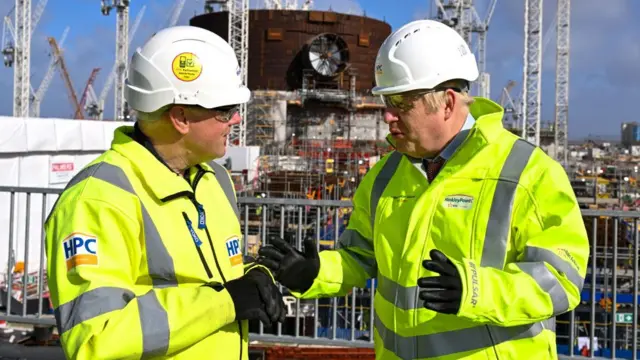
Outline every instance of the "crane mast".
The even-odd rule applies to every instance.
[[[555,106],[555,136],[556,160],[560,162],[566,170],[568,163],[568,138],[567,140],[568,127],[569,78],[570,26],[570,0],[558,0],[557,5],[557,24],[556,33],[557,37],[556,48],[556,83]]]
[[[69,95],[70,101],[74,109],[74,118],[78,119],[77,115],[80,114],[80,119],[82,116],[82,108],[79,102],[74,88],[69,75],[67,67],[56,40],[52,37],[48,37],[48,41],[51,47],[54,57],[58,59],[58,65],[60,68],[60,73],[67,88]]]
[[[470,47],[476,54],[479,72],[479,78],[473,85],[473,92],[479,96],[489,98],[490,96],[490,76],[486,69],[486,40],[490,22],[496,6],[497,0],[491,0],[485,19],[481,19],[476,10],[473,0],[435,0],[436,14],[436,19],[452,28],[462,36]],[[477,40],[475,47],[473,43],[473,34],[477,33]]]
[[[14,93],[13,116],[25,118],[29,116],[30,84],[30,59],[31,37],[32,33],[31,28],[31,0],[15,0],[15,24],[14,35],[14,58],[15,63],[14,72]]]
[[[58,56],[52,52],[50,62],[47,70],[39,86],[34,95],[33,99],[33,103],[31,105],[31,113],[33,117],[40,117],[40,106],[45,94],[50,86],[52,80],[59,60]],[[58,47],[62,52],[64,42],[65,42],[70,28],[67,26],[64,31],[58,43]]]
[[[214,5],[218,4],[223,11],[228,11],[228,41],[230,45],[234,50],[238,59],[240,76],[242,80],[243,84],[247,85],[248,73],[248,36],[249,15],[248,0],[205,0],[205,12],[210,12],[214,11]],[[233,127],[229,136],[229,146],[246,146],[246,127],[247,103],[240,105],[240,111],[241,122],[237,125]]]
[[[114,101],[114,120],[127,120],[129,116],[124,97],[124,83],[126,78],[128,54],[129,10],[130,0],[111,0],[108,4],[107,0],[101,0],[101,10],[103,15],[108,16],[112,9],[116,8],[116,50],[115,65],[116,69]]]
[[[525,0],[525,30],[524,32],[525,38],[523,84],[522,109],[523,107],[523,132],[522,137],[536,145],[540,145],[541,105],[541,76],[542,48],[542,10],[543,0]]]

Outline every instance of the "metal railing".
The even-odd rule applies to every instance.
[[[637,359],[638,329],[638,226],[640,212],[584,210],[583,214],[591,240],[592,251],[581,303],[574,311],[557,317],[557,341],[560,354],[564,357],[572,357],[580,351],[578,343],[597,344],[599,349],[589,356]],[[0,187],[0,230],[0,245],[7,244],[0,252],[0,275],[6,269],[7,275],[0,287],[0,320],[16,323],[55,326],[46,285],[46,267],[42,226],[61,189]],[[355,289],[346,297],[310,300],[298,300],[282,289],[288,309],[287,321],[273,329],[265,329],[260,322],[250,323],[251,339],[268,342],[373,347],[371,332],[373,328],[375,279],[371,279],[363,289]],[[352,205],[350,201],[260,198],[240,198],[241,224],[245,240],[243,252],[247,256],[255,255],[260,244],[267,243],[270,234],[291,239],[300,248],[305,237],[316,238],[319,251],[330,247],[346,227]]]

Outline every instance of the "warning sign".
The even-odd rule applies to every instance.
[[[65,184],[69,182],[75,173],[76,168],[75,167],[74,159],[72,156],[62,155],[60,156],[55,156],[50,159],[49,180],[49,184],[52,185]]]
[[[183,81],[188,82],[196,80],[200,75],[202,71],[202,66],[198,58],[195,54],[186,52],[178,55],[174,58],[172,65],[173,74],[179,79]]]

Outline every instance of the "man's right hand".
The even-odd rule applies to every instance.
[[[225,287],[229,293],[234,303],[236,320],[247,320],[258,319],[267,327],[271,327],[277,322],[284,323],[286,312],[286,308],[281,293],[266,269],[258,267],[255,267],[247,272],[244,276],[230,281],[226,283]]]
[[[270,236],[268,244],[260,248],[258,252],[259,256],[257,262],[271,269],[277,281],[289,289],[297,292],[304,293],[310,288],[318,274],[320,266],[320,262],[316,246],[316,242],[312,239],[306,239],[304,242],[304,253],[299,251],[281,238],[274,236]]]

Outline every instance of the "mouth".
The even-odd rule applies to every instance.
[[[393,136],[391,137],[400,138],[404,137],[404,133],[396,129],[390,129],[390,134]]]

